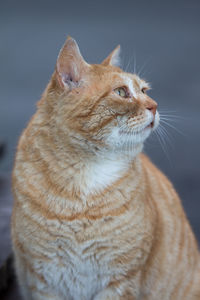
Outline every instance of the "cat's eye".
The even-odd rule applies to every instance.
[[[115,93],[121,97],[126,98],[128,96],[127,93],[126,89],[123,87],[119,87],[121,88],[116,88],[114,91]]]
[[[141,89],[142,93],[144,93],[145,94],[147,90],[147,88],[143,88]]]

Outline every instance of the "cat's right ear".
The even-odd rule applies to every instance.
[[[86,63],[81,54],[78,46],[76,42],[73,38],[69,37],[68,37],[64,45],[61,49],[57,60],[56,67],[56,77],[60,86],[63,88],[71,89],[78,86],[82,80],[89,67],[90,66]]]

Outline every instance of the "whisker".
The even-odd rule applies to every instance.
[[[179,112],[175,110],[170,110],[164,109],[163,110],[159,110],[162,114],[162,112],[165,113],[179,113]]]
[[[159,113],[161,116],[172,117],[170,116],[175,117],[179,117],[184,119],[185,117],[178,115],[180,114],[174,113],[164,113],[159,111]]]
[[[167,141],[169,138],[166,133],[161,126],[160,128],[159,126],[158,130],[157,130],[160,135],[160,137],[163,141],[163,143],[167,148]]]
[[[161,147],[168,160],[171,166],[171,162],[168,154],[163,143],[164,142],[161,134],[159,133],[162,133],[158,131],[158,127],[157,130],[154,131],[154,133],[155,133],[157,137],[159,142],[160,142]]]
[[[136,57],[135,52],[130,58],[127,63],[125,67],[123,68],[125,72],[128,72],[135,73],[136,65],[136,60],[135,55]],[[133,69],[132,71],[132,67],[130,67],[130,65],[132,66],[133,63]]]
[[[150,60],[150,57],[148,57],[144,62],[141,67],[137,74],[139,75],[137,76],[142,76],[143,76],[144,72],[144,68],[146,67]],[[141,73],[143,70],[143,74],[141,75]]]
[[[170,114],[170,115],[159,113],[160,117],[163,118],[174,119],[187,120],[188,118],[177,115],[174,115]]]
[[[133,58],[130,58],[125,68],[124,67],[125,72],[127,72],[129,68],[131,63],[132,63]]]
[[[180,122],[182,119],[181,118],[173,117],[174,116],[170,117],[166,116],[165,118],[165,116],[161,116],[160,119],[162,120],[171,121],[176,122],[174,121]]]
[[[187,136],[181,131],[174,126],[170,123],[166,122],[166,121],[161,119],[161,121],[160,119],[161,123],[163,123],[167,126],[173,129],[180,134],[185,137]]]
[[[134,53],[134,74],[138,73],[137,72],[136,65],[136,53]]]
[[[174,148],[173,144],[171,140],[171,136],[170,136],[168,131],[167,131],[165,127],[160,124],[160,127],[158,129],[162,132],[163,136],[165,136],[169,144],[172,148]]]

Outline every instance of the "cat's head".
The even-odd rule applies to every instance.
[[[60,52],[57,61],[55,71],[46,93],[51,109],[49,109],[50,114],[53,114],[54,125],[57,129],[57,134],[62,133],[62,140],[66,136],[70,136],[71,142],[87,151],[100,151],[104,150],[113,151],[140,151],[144,141],[157,126],[159,121],[159,116],[156,102],[149,97],[146,92],[149,88],[149,85],[135,74],[127,73],[118,67],[120,47],[119,46],[100,64],[89,64],[85,62],[74,39],[68,38]]]

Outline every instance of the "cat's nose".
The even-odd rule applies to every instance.
[[[145,104],[145,108],[151,111],[155,118],[155,116],[157,108],[157,104],[154,100],[149,97],[146,101]]]

